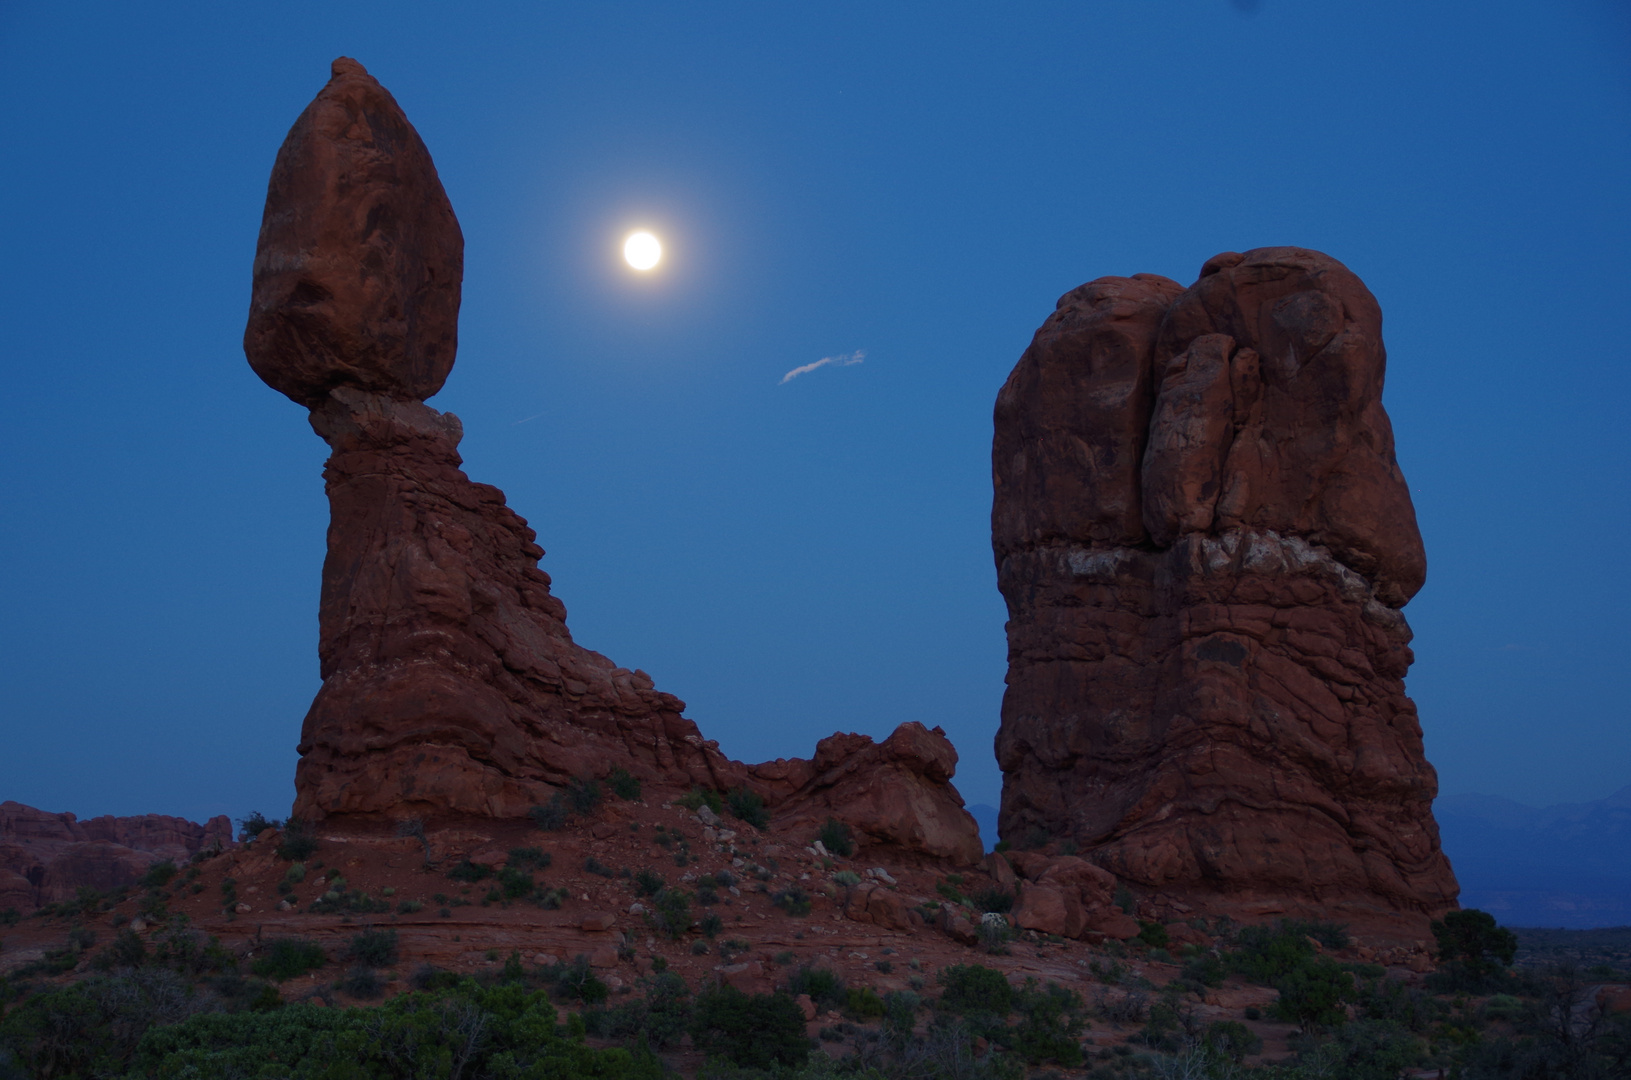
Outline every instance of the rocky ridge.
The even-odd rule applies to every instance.
[[[221,850],[232,843],[230,820],[220,815],[201,825],[181,818],[151,814],[125,817],[101,816],[80,821],[73,813],[49,813],[9,800],[0,803],[0,909],[28,910],[74,897],[82,888],[109,891],[134,884],[153,863],[168,860],[181,864],[203,850]]]

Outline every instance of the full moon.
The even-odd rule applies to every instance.
[[[624,258],[632,268],[642,271],[649,270],[656,266],[662,256],[662,247],[658,239],[649,232],[640,231],[628,235],[623,247]]]

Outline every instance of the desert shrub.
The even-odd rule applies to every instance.
[[[657,929],[676,941],[689,929],[691,921],[691,895],[685,891],[676,888],[664,887],[653,898],[653,909],[648,915],[648,921]]]
[[[603,800],[604,795],[599,782],[591,778],[574,778],[568,786],[567,795],[573,810],[577,813],[587,815],[597,810]]]
[[[548,910],[558,910],[570,895],[562,888],[539,888],[531,898],[532,902],[541,909]]]
[[[845,1003],[847,989],[841,978],[830,969],[805,966],[795,971],[789,978],[787,992],[790,996],[807,995],[817,1004],[832,1007]]]
[[[427,963],[420,963],[408,978],[408,985],[412,990],[420,991],[449,988],[459,984],[461,977],[454,973]]]
[[[846,992],[842,1011],[852,1019],[860,1021],[881,1018],[886,1014],[883,1000],[869,987],[849,987]]]
[[[665,1049],[676,1046],[685,1034],[693,1015],[690,991],[681,977],[672,973],[658,973],[648,978],[644,996],[609,1010],[593,1009],[584,1011],[584,1020],[587,1033],[605,1038],[641,1041],[650,1046]]]
[[[616,871],[601,862],[594,856],[588,856],[585,860],[583,868],[586,872],[607,878],[612,878],[616,876]]]
[[[571,813],[565,796],[557,791],[546,804],[532,807],[527,814],[538,828],[544,831],[556,831],[564,827],[570,819]]]
[[[1356,994],[1352,1000],[1363,1018],[1396,1023],[1415,1033],[1426,1033],[1442,1015],[1445,1009],[1443,1004],[1424,990],[1391,977],[1378,977],[1361,980]]]
[[[886,993],[883,997],[885,1023],[892,1032],[909,1034],[913,1029],[922,1000],[919,995],[909,990],[899,990]]]
[[[641,782],[633,776],[624,768],[619,767],[611,771],[607,779],[607,785],[617,798],[627,801],[635,801],[641,797],[642,787]]]
[[[0,925],[10,926],[14,926],[21,920],[21,914],[17,908],[13,906],[0,911]]]
[[[424,906],[423,902],[419,900],[408,899],[398,902],[397,909],[398,914],[413,914],[422,910]]]
[[[509,849],[507,861],[507,867],[519,870],[536,869],[541,871],[549,868],[552,863],[552,854],[535,847],[522,847]]]
[[[1223,960],[1213,952],[1203,952],[1190,957],[1184,964],[1181,971],[1180,978],[1193,986],[1212,987],[1221,986],[1227,974],[1227,970]]]
[[[1093,1009],[1100,1017],[1116,1025],[1139,1023],[1144,1022],[1149,1013],[1149,995],[1142,990],[1129,988],[1124,994],[1112,996],[1101,990],[1094,999]]]
[[[508,865],[498,873],[499,885],[505,899],[515,899],[527,896],[534,891],[535,883],[532,873]]]
[[[568,999],[580,1001],[586,1004],[597,1004],[606,1000],[609,995],[609,988],[595,973],[586,954],[579,954],[569,963],[555,965],[549,976],[558,995]]]
[[[1279,996],[1274,1011],[1281,1019],[1298,1024],[1306,1029],[1327,1027],[1342,1022],[1345,1018],[1343,1003],[1354,996],[1354,977],[1337,962],[1320,957],[1283,975],[1275,983]]]
[[[352,936],[345,954],[346,959],[372,967],[384,967],[396,964],[398,957],[398,935],[394,929],[370,929]]]
[[[259,811],[253,811],[245,817],[239,820],[239,840],[246,840],[257,836],[267,829],[275,829],[280,828],[282,823],[278,820],[268,818]]]
[[[643,897],[648,896],[654,896],[663,889],[666,883],[663,877],[648,868],[643,868],[635,874],[633,880],[637,894]]]
[[[68,986],[41,990],[16,1005],[0,1021],[0,1053],[9,1052],[23,1071],[12,1074],[19,1077],[73,1078],[120,1077],[149,1029],[177,1023],[210,1005],[179,976],[168,970],[148,967],[117,975],[94,975]]]
[[[955,904],[961,904],[965,898],[957,885],[949,880],[943,880],[936,883],[936,890],[938,894]]]
[[[949,966],[942,970],[938,979],[945,988],[936,1006],[941,1010],[960,1015],[983,1012],[1004,1016],[1013,1010],[1015,992],[1001,972],[977,964]]]
[[[998,887],[991,887],[973,894],[970,898],[979,911],[1003,914],[1010,912],[1016,899],[1012,892]]]
[[[252,962],[250,966],[252,973],[260,977],[280,982],[300,976],[327,963],[327,957],[321,946],[311,940],[296,938],[278,938],[267,943],[261,956]]]
[[[1141,921],[1138,939],[1152,948],[1161,949],[1166,949],[1171,941],[1170,934],[1164,925],[1158,922],[1150,921]]]
[[[1120,909],[1125,915],[1136,915],[1137,905],[1137,900],[1125,885],[1119,885],[1115,894],[1113,901],[1114,906]]]
[[[288,884],[293,885],[303,882],[306,876],[307,870],[305,863],[297,861],[291,864],[286,871],[284,879]]]
[[[1220,1020],[1210,1023],[1202,1034],[1202,1043],[1213,1055],[1238,1064],[1247,1056],[1258,1053],[1262,1047],[1262,1039],[1241,1022],[1232,1020]]]
[[[1236,936],[1236,948],[1225,955],[1227,967],[1253,982],[1263,985],[1274,985],[1276,981],[1311,962],[1315,955],[1315,948],[1308,936],[1283,920],[1271,926],[1251,926],[1242,928]]]
[[[834,855],[847,858],[854,854],[855,846],[852,832],[848,826],[834,818],[829,817],[820,829],[817,837],[825,848]]]
[[[471,883],[479,882],[493,875],[493,871],[487,866],[473,863],[466,859],[460,861],[453,869],[448,872],[447,877],[456,881]]]
[[[690,1031],[695,1046],[709,1056],[721,1057],[738,1067],[756,1069],[798,1066],[806,1060],[813,1043],[806,1037],[803,1015],[795,1001],[783,993],[749,995],[726,984],[697,995]]]
[[[276,851],[277,856],[285,861],[298,862],[308,859],[317,852],[318,841],[310,826],[300,819],[291,817],[284,825]],[[420,839],[424,840],[421,831]]]
[[[1504,973],[1504,969],[1512,964],[1517,946],[1516,936],[1509,930],[1499,926],[1492,915],[1477,909],[1465,909],[1447,913],[1442,920],[1435,920],[1430,924],[1437,946],[1436,957],[1441,967],[1464,976],[1464,982],[1482,982]]]
[[[336,985],[341,992],[360,1000],[375,1000],[383,995],[384,982],[373,968],[359,963],[350,968],[344,977]]]
[[[237,958],[214,937],[205,938],[191,928],[187,916],[179,914],[172,917],[168,925],[153,937],[152,963],[169,968],[180,974],[197,976],[209,972],[224,972],[236,970]]]
[[[832,876],[832,879],[835,883],[846,886],[854,886],[859,884],[861,880],[859,875],[852,871],[846,870],[836,871]]]
[[[178,873],[178,869],[173,861],[167,859],[152,863],[139,881],[139,885],[146,888],[161,888],[167,885]]]
[[[717,791],[694,786],[689,792],[675,800],[676,804],[694,812],[705,805],[716,815],[724,811],[724,800]]]
[[[1015,936],[1014,928],[1004,919],[999,918],[984,918],[976,925],[976,934],[979,945],[987,953],[993,955],[1007,955],[1010,951],[1008,946]]]
[[[736,787],[729,792],[726,799],[727,808],[732,815],[758,830],[764,830],[769,825],[769,815],[762,796],[744,787]]]
[[[117,968],[132,968],[141,966],[148,958],[148,952],[146,944],[140,936],[127,928],[120,931],[109,946],[92,959],[91,963],[94,968],[105,971]]]
[[[1065,1067],[1077,1067],[1082,1061],[1080,1036],[1085,1024],[1082,999],[1074,992],[1052,983],[1041,989],[1037,988],[1034,980],[1027,980],[1025,987],[1014,996],[1014,1006],[1020,1017],[1019,1024],[999,1030],[997,1037],[1002,1044],[1032,1064],[1052,1062]]]
[[[1421,1063],[1421,1048],[1417,1039],[1396,1025],[1371,1021],[1344,1023],[1329,1040],[1306,1044],[1295,1065],[1295,1076],[1330,1077],[1340,1080],[1395,1080],[1412,1067]],[[1538,1072],[1514,1074],[1512,1078],[1569,1077],[1573,1080],[1583,1080],[1591,1074],[1548,1073]]]
[[[699,928],[704,936],[710,940],[714,939],[724,928],[723,920],[717,913],[709,913],[699,922]]]
[[[646,1051],[591,1048],[570,1033],[561,1033],[556,1011],[544,994],[513,985],[482,986],[465,979],[452,987],[403,995],[381,1005],[346,1009],[292,1005],[270,1012],[195,1016],[179,1025],[150,1031],[140,1045],[130,1071],[132,1076],[176,1078],[290,1076],[307,1078],[460,1077],[595,1077],[604,1080],[657,1080],[663,1072],[660,1063]]]
[[[796,885],[792,885],[772,895],[772,903],[788,914],[794,916],[804,916],[809,914],[812,908],[811,897],[805,890]]]

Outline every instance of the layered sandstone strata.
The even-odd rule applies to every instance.
[[[1424,916],[1453,906],[1457,890],[1430,811],[1437,777],[1425,758],[1416,710],[1404,690],[1411,633],[1400,609],[1424,583],[1425,555],[1381,400],[1385,362],[1379,306],[1360,280],[1337,260],[1305,249],[1271,248],[1214,257],[1190,289],[1157,275],[1099,278],[1063,296],[1002,388],[995,408],[993,546],[1009,617],[1009,675],[996,751],[1005,777],[999,830],[1013,842],[1067,841],[1157,905],[1247,916],[1297,912],[1395,924],[1425,932]]]
[[[460,469],[461,422],[422,403],[442,386],[454,363],[462,272],[462,236],[428,151],[391,96],[354,60],[334,62],[333,77],[293,126],[274,164],[257,251],[245,352],[258,376],[309,410],[312,426],[332,449],[324,472],[331,513],[320,606],[321,687],[302,726],[294,814],[310,821],[335,815],[519,817],[574,778],[604,777],[617,767],[663,789],[751,787],[768,799],[787,828],[814,830],[829,815],[852,824],[863,842],[971,861],[980,857],[977,827],[949,782],[957,756],[943,736],[909,724],[879,747],[862,735],[825,740],[814,761],[780,761],[752,768],[725,758],[645,673],[622,668],[573,642],[532,532],[494,487],[472,482]]]
[[[205,848],[223,849],[232,842],[230,821],[223,814],[202,825],[180,818],[153,814],[124,817],[101,816],[79,821],[73,813],[49,813],[10,800],[0,803],[0,910],[11,908],[25,910],[74,897],[82,887],[107,891],[134,884],[153,863],[167,859],[180,865]]]

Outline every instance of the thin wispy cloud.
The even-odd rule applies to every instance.
[[[796,377],[813,371],[827,365],[850,366],[862,363],[865,357],[865,350],[857,350],[851,353],[825,357],[812,363],[797,367],[786,373],[780,381],[779,385],[784,385]]]

